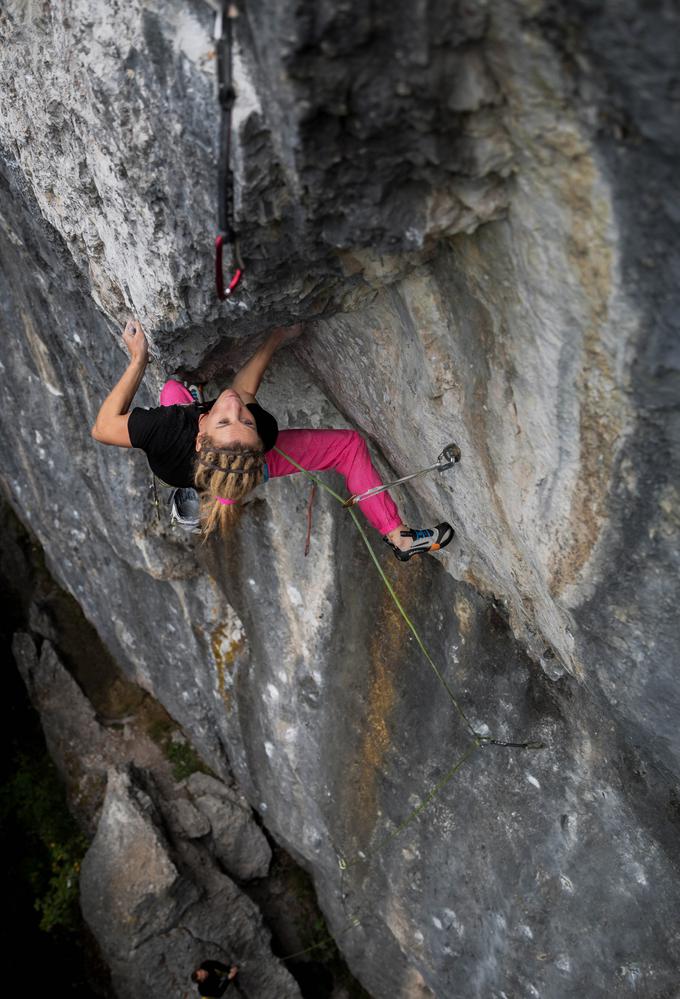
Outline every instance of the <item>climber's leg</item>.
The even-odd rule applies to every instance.
[[[348,490],[352,493],[359,493],[381,484],[380,478],[372,465],[366,443],[356,431],[316,430],[286,430],[279,433],[277,446],[308,471],[337,470],[344,475]],[[399,560],[406,561],[415,555],[440,550],[450,543],[454,535],[453,528],[447,523],[441,523],[433,529],[409,529],[403,522],[389,493],[385,491],[361,502],[360,507],[371,525],[381,532]],[[274,450],[266,454],[269,477],[276,477],[296,473],[298,469]]]
[[[162,388],[160,394],[160,406],[183,405],[193,404],[194,400],[188,389],[180,382],[174,379],[169,379]]]
[[[344,430],[281,430],[276,445],[308,471],[338,470],[345,478],[347,489],[352,493],[358,493],[382,484],[378,474],[372,465],[365,441],[356,431]],[[369,523],[384,535],[401,528],[405,528],[394,502],[386,491],[359,504]],[[299,470],[275,451],[268,451],[266,458],[270,478],[294,474]]]

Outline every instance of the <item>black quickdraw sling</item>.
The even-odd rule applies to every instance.
[[[234,205],[234,183],[231,160],[232,111],[235,99],[235,95],[232,83],[232,20],[239,15],[235,5],[223,0],[216,16],[214,38],[216,45],[218,97],[221,109],[218,176],[218,234],[215,241],[215,270],[216,292],[219,299],[224,300],[233,294],[244,272],[238,235],[233,223]],[[234,269],[226,288],[223,267],[223,250],[225,243],[230,244]]]

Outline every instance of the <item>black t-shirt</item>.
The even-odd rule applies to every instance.
[[[210,960],[205,960],[200,967],[201,969],[209,972],[208,978],[197,984],[200,997],[221,997],[233,981],[228,978],[229,967],[221,962]]]
[[[132,446],[144,450],[151,468],[157,477],[170,486],[190,487],[194,485],[195,448],[199,417],[211,408],[213,403],[165,406],[147,409],[136,407],[129,413],[128,430]],[[263,442],[266,452],[274,446],[278,433],[278,425],[276,419],[255,402],[246,405],[253,415],[258,433]]]

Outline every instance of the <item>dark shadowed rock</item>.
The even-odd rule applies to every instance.
[[[64,666],[50,642],[44,641],[39,654],[34,639],[28,634],[18,633],[13,640],[13,654],[34,706],[40,714],[47,747],[66,785],[70,806],[83,826],[93,832],[96,827],[97,813],[103,797],[107,770],[113,760],[118,758],[119,750],[111,736],[97,722],[95,710]]]

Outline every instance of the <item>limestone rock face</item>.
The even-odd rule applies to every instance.
[[[198,891],[183,879],[170,857],[151,798],[140,788],[133,786],[127,774],[112,772],[109,776],[107,797],[95,840],[83,863],[81,882],[83,912],[88,923],[99,940],[105,942],[108,953],[122,963],[147,937],[158,934],[174,927],[187,907],[198,899]],[[124,941],[119,939],[120,927],[128,926]]]
[[[96,828],[96,812],[106,781],[106,775],[112,757],[119,755],[108,733],[98,724],[93,706],[83,695],[74,679],[64,667],[51,644],[45,641],[39,654],[32,636],[18,633],[13,640],[13,653],[34,707],[40,712],[47,748],[67,787],[69,806],[84,827],[93,833]]]
[[[264,835],[254,822],[249,805],[242,796],[229,793],[225,785],[202,773],[195,773],[187,780],[187,786],[199,813],[206,817],[213,839],[215,854],[229,875],[241,882],[267,876],[272,853]]]
[[[117,994],[122,997],[159,996],[188,989],[190,972],[210,954],[211,959],[239,963],[241,985],[261,997],[299,997],[298,987],[282,966],[267,951],[268,936],[255,906],[230,880],[205,864],[200,885],[195,882],[195,870],[189,878],[179,858],[174,858],[162,828],[162,820],[153,800],[129,768],[110,771],[105,803],[94,840],[83,862],[81,878],[81,903],[84,915],[110,964]],[[225,940],[233,946],[230,954],[224,951]]]
[[[209,820],[203,815],[186,799],[178,799],[173,805],[171,812],[172,816],[172,821],[176,829],[190,839],[199,839],[210,834],[211,828]]]
[[[129,727],[103,728],[91,702],[64,665],[54,647],[46,640],[39,652],[33,636],[19,632],[13,642],[14,655],[34,706],[39,710],[48,747],[66,785],[71,808],[93,840],[83,863],[80,887],[83,913],[112,971],[117,996],[137,997],[142,989],[151,999],[185,991],[192,970],[207,958],[237,962],[242,986],[265,999],[300,996],[295,982],[279,961],[272,957],[269,934],[255,905],[224,872],[225,868],[241,880],[267,876],[271,852],[244,799],[218,780],[197,771],[181,784],[174,779],[168,761],[147,733],[143,718],[130,716]],[[187,786],[210,808],[210,821],[190,802]]]
[[[481,44],[487,22],[485,3],[474,8],[462,2],[424,19],[405,3],[371,14],[357,9],[311,4],[297,11],[296,4],[257,0],[235,26],[234,76],[240,97],[233,120],[238,139],[236,204],[250,279],[235,313],[246,325],[267,323],[272,308],[294,310],[347,297],[342,250],[350,252],[347,269],[360,275],[363,267],[351,250],[369,248],[369,256],[422,247],[430,237],[475,229],[480,222],[497,216],[505,203],[504,178],[510,171],[511,149],[498,113],[501,99],[487,66]],[[26,175],[42,214],[63,236],[78,267],[89,276],[93,296],[109,315],[119,318],[131,307],[150,323],[175,330],[220,319],[221,313],[203,276],[215,226],[215,164],[219,119],[214,93],[216,60],[211,6],[196,0],[134,0],[119,17],[98,0],[80,0],[68,9],[32,7],[13,0],[2,11],[0,39],[14,54],[1,68],[0,139]]]
[[[676,7],[662,3],[652,12],[635,3],[353,4],[249,2],[236,23],[234,157],[236,210],[247,268],[242,292],[225,306],[215,302],[211,270],[217,136],[211,9],[199,2],[129,3],[116,14],[97,0],[57,7],[9,1],[0,14],[0,320],[3,332],[2,475],[13,505],[42,541],[55,576],[74,594],[125,671],[161,701],[222,779],[232,771],[266,827],[314,876],[321,904],[353,971],[374,996],[496,997],[665,996],[677,987],[679,688],[678,316]],[[398,497],[405,516],[417,525],[450,519],[458,540],[441,558],[399,568],[385,550],[378,556],[475,731],[506,741],[541,740],[543,751],[473,746],[457,712],[391,602],[346,514],[326,494],[317,497],[311,555],[305,559],[307,487],[300,477],[271,482],[254,496],[228,546],[201,549],[170,530],[141,455],[94,445],[88,429],[125,362],[113,339],[128,307],[148,325],[156,356],[137,401],[153,406],[165,372],[180,364],[217,383],[256,345],[265,326],[299,316],[309,321],[304,338],[276,358],[260,396],[283,426],[354,426],[368,437],[384,474],[403,474],[430,462],[453,439],[464,455],[455,471],[418,480]],[[141,798],[125,790],[130,822],[148,822]],[[175,901],[143,917],[170,926]],[[417,822],[399,827],[442,785]],[[449,782],[455,761],[472,755]],[[168,867],[168,887],[182,882]]]

